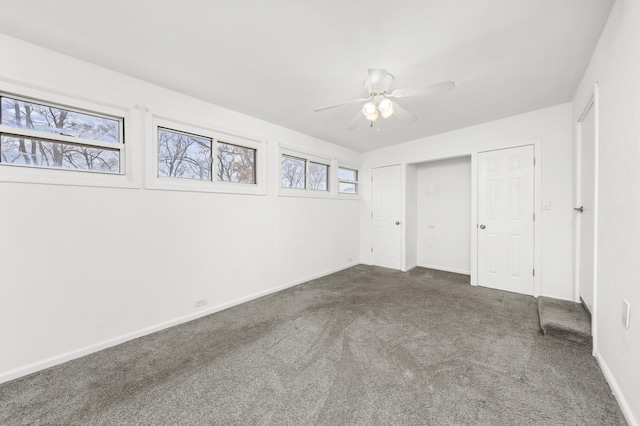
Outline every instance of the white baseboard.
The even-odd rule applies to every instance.
[[[621,409],[626,420],[630,426],[639,426],[638,420],[635,418],[630,406],[620,389],[615,379],[603,358],[601,357],[600,353],[596,350],[594,355],[613,393]]]
[[[413,269],[417,267],[419,265],[415,264],[411,264],[413,265],[408,266],[404,272],[408,272]]]
[[[350,268],[359,264],[359,262],[353,262],[343,266],[307,277],[270,289],[224,303],[167,321],[110,339],[74,350],[5,372],[0,374],[0,383],[7,382],[32,373],[64,363],[134,339],[140,337],[171,327],[203,317],[252,300],[328,275]]]
[[[471,275],[471,272],[469,270],[465,270],[443,266],[426,264],[418,263],[417,266],[425,268],[439,270],[447,272],[457,273],[467,275]]]

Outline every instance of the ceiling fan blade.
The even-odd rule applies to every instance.
[[[360,122],[364,117],[360,111],[359,111],[346,128],[347,130],[351,130],[355,129]]]
[[[452,91],[455,87],[455,83],[452,81],[444,81],[436,84],[399,89],[394,90],[388,97],[398,98],[414,96],[427,95],[447,92]]]
[[[395,102],[393,102],[393,106],[394,110],[393,116],[404,122],[409,123],[415,122],[418,118]]]
[[[387,71],[383,69],[368,69],[368,78],[371,88],[371,92],[378,91],[384,91],[385,89],[387,78]]]
[[[315,109],[314,112],[317,112],[337,107],[345,105],[354,103],[365,102],[371,100],[374,96],[370,96],[366,98],[355,99],[338,103],[321,107]]]

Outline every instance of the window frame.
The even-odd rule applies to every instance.
[[[266,141],[253,136],[210,126],[193,120],[186,120],[167,114],[147,112],[145,120],[147,121],[146,149],[145,188],[157,190],[242,194],[255,195],[266,195]],[[176,177],[158,176],[158,128],[190,134],[212,140],[212,180],[189,179]],[[217,179],[217,156],[219,143],[225,143],[255,150],[254,174],[256,182],[252,184],[237,182],[221,181]]]
[[[336,186],[332,177],[335,169],[337,170],[335,166],[335,159],[316,154],[312,154],[308,152],[287,146],[280,145],[278,153],[278,176],[277,180],[278,190],[278,195],[283,196],[319,198],[335,198],[336,194]],[[305,188],[291,188],[282,186],[282,156],[288,156],[297,158],[305,161]],[[310,174],[309,169],[312,162],[318,164],[324,165],[328,167],[327,178],[327,190],[311,189],[309,183]]]
[[[213,180],[222,183],[226,184],[241,185],[258,185],[258,168],[257,164],[258,160],[258,148],[249,146],[246,144],[241,144],[228,141],[230,140],[214,140],[215,151],[211,154],[216,156],[212,158],[212,166]],[[218,145],[221,144],[235,146],[237,147],[254,151],[254,169],[253,171],[254,183],[236,182],[218,180],[217,178],[218,168],[217,170],[218,160],[217,156],[218,150]]]
[[[279,181],[281,188],[288,190],[305,190],[309,189],[308,186],[308,168],[309,160],[298,155],[293,155],[289,153],[282,153],[279,160],[280,172],[280,179]],[[288,187],[282,186],[282,164],[285,156],[295,160],[304,162],[304,180],[302,188],[294,187]]]
[[[54,92],[30,85],[10,82],[0,78],[0,96],[99,117],[118,120],[120,142],[105,142],[41,131],[14,127],[0,123],[0,134],[88,147],[109,149],[118,151],[120,167],[118,172],[51,167],[22,165],[0,162],[0,181],[79,186],[91,186],[125,188],[139,188],[138,173],[133,168],[135,143],[132,136],[131,125],[139,111],[119,105],[114,105],[68,94]]]
[[[156,147],[158,161],[156,161],[156,176],[160,179],[180,179],[202,181],[209,182],[213,182],[213,172],[214,168],[213,164],[214,144],[214,139],[208,136],[185,132],[174,128],[170,128],[162,126],[155,127]],[[210,179],[201,179],[173,176],[160,175],[159,153],[160,149],[159,142],[159,135],[161,130],[170,133],[190,136],[201,139],[207,139],[210,143],[209,149],[210,151]]]
[[[338,199],[351,200],[355,200],[360,199],[360,188],[361,190],[360,171],[359,166],[349,163],[342,161],[338,161],[337,164],[335,176],[336,182],[336,191]],[[357,175],[357,180],[353,181],[341,179],[339,177],[339,170],[340,168],[352,170],[356,171]],[[343,193],[339,191],[339,185],[341,182],[348,183],[352,183],[356,184],[356,194],[348,193]]]
[[[333,186],[331,179],[331,175],[330,173],[332,168],[330,164],[320,163],[309,159],[307,166],[309,172],[308,175],[309,175],[307,180],[309,184],[309,190],[314,191],[319,191],[330,192]],[[322,166],[326,167],[326,174],[325,178],[326,184],[326,189],[317,189],[312,187],[311,182],[311,175],[312,177],[311,169],[313,163],[318,166]]]

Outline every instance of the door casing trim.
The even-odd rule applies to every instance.
[[[594,182],[594,240],[593,283],[593,312],[591,312],[592,353],[595,357],[598,352],[597,340],[598,334],[597,328],[598,318],[598,233],[599,171],[599,84],[596,80],[593,85],[583,105],[584,105],[574,125],[575,134],[574,145],[574,205],[578,205],[581,200],[581,162],[582,130],[581,124],[593,108],[594,114]],[[579,221],[574,217],[574,245],[573,256],[574,302],[580,302],[579,287],[579,269],[580,265],[579,252],[581,239],[580,234]]]

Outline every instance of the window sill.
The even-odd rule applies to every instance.
[[[360,195],[359,193],[355,194],[339,193],[337,195],[337,199],[340,200],[358,200],[360,199]]]
[[[280,187],[278,195],[280,196],[289,197],[308,198],[331,199],[335,199],[335,194],[330,191],[320,191],[304,189],[300,189],[284,188]]]
[[[252,184],[217,182],[192,180],[177,178],[153,178],[144,184],[146,189],[154,190],[175,191],[192,192],[215,193],[253,195],[266,195],[266,188],[263,186]]]
[[[114,174],[82,171],[78,170],[55,169],[28,167],[9,165],[0,165],[0,182],[25,183],[34,184],[74,186],[93,187],[100,187],[134,189],[140,189],[140,185],[132,178],[123,174]]]

